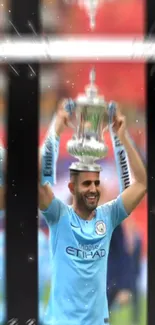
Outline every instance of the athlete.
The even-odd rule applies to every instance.
[[[126,119],[117,111],[115,117],[113,127],[120,141],[125,147],[134,177],[134,182],[120,195],[114,200],[103,205],[98,206],[98,202],[100,197],[100,173],[94,172],[78,172],[74,170],[70,170],[70,180],[68,187],[73,197],[73,205],[71,206],[65,204],[55,197],[50,184],[46,183],[39,187],[39,202],[40,208],[48,224],[50,231],[50,243],[53,256],[52,265],[52,283],[49,303],[48,305],[46,318],[44,322],[45,325],[103,325],[109,323],[109,316],[106,292],[107,274],[107,262],[111,237],[114,230],[133,211],[143,198],[147,190],[146,171],[138,154],[128,138],[126,130]],[[61,135],[68,122],[68,118],[64,112],[56,125],[57,131],[57,135]]]

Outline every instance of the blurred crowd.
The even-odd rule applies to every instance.
[[[60,36],[65,34],[86,36],[97,35],[101,36],[106,35],[130,35],[134,36],[143,34],[145,30],[145,15],[144,0],[100,0],[96,12],[96,25],[94,30],[92,31],[90,27],[90,22],[87,9],[85,3],[90,0],[55,0],[51,1],[47,0],[42,0],[40,3],[40,15],[42,30],[42,35]],[[5,0],[0,5],[0,36],[2,37],[7,30],[10,24],[11,11],[10,2],[9,0]]]
[[[88,15],[88,11],[85,4],[90,0],[53,0],[55,1],[42,0],[40,6],[41,23],[42,27],[42,32],[47,34],[60,36],[61,35],[74,35],[78,34],[83,36],[87,36],[89,37],[96,34],[103,37],[103,35],[130,35],[134,36],[139,34],[142,35],[145,29],[145,15],[144,0],[102,0],[98,1],[99,4],[96,11],[96,25],[93,31],[90,28],[90,24]]]
[[[135,36],[144,34],[145,28],[145,6],[144,0],[99,0],[96,12],[96,25],[94,30],[91,30],[87,7],[86,7],[85,3],[89,2],[89,0],[55,0],[51,1],[47,0],[42,0],[40,3],[40,15],[42,30],[42,35],[60,36],[65,34],[86,36],[97,35],[101,36],[106,35],[112,36],[125,35],[130,35]],[[11,4],[9,0],[3,0],[0,5],[0,36],[2,37],[7,30],[10,24],[11,10]],[[33,22],[29,21],[33,24]]]

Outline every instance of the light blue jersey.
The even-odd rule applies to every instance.
[[[44,302],[45,291],[50,283],[50,278],[51,274],[50,269],[50,260],[49,243],[49,239],[41,229],[39,229],[38,234],[38,264],[39,274],[38,278],[39,282],[39,319],[42,323],[44,317],[45,309],[45,300]]]
[[[80,218],[74,211],[72,207],[64,204],[59,200],[54,198],[48,210],[43,212],[50,229],[50,242],[53,256],[51,272],[52,272],[52,282],[50,299],[44,325],[103,325],[109,323],[109,317],[106,290],[107,290],[107,262],[111,237],[113,231],[117,225],[127,217],[127,215],[120,195],[117,199],[110,202],[97,208],[95,216],[92,220],[86,221]]]
[[[2,324],[4,322],[5,318],[5,254],[4,256],[5,248],[5,236],[4,231],[1,230],[0,233],[0,324]]]

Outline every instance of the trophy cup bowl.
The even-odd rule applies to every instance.
[[[94,69],[90,74],[90,80],[91,82],[86,88],[85,94],[79,95],[75,101],[76,108],[74,113],[75,127],[75,132],[71,140],[68,141],[67,145],[67,149],[70,155],[79,160],[78,162],[73,162],[71,166],[70,165],[70,170],[85,171],[89,171],[100,172],[102,169],[100,165],[95,161],[106,157],[108,149],[104,141],[104,131],[107,127],[109,123],[108,107],[108,103],[104,101],[104,97],[98,96],[98,92],[97,88],[94,83],[95,75]]]

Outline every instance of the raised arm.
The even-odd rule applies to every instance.
[[[114,125],[114,130],[116,133],[120,141],[123,145],[127,153],[132,173],[133,173],[134,179],[133,183],[126,189],[125,189],[121,195],[125,210],[126,210],[127,214],[129,214],[133,211],[143,198],[145,195],[147,191],[147,179],[146,170],[142,161],[139,155],[133,145],[127,134],[126,129],[126,120],[124,116],[122,116],[120,112],[117,112],[116,115]]]
[[[45,140],[45,151],[46,149],[46,144],[50,145],[49,141],[53,147],[53,149],[50,154],[54,156],[51,157],[52,165],[52,172],[49,177],[49,183],[47,182],[48,180],[48,176],[46,175],[46,182],[44,182],[44,177],[42,177],[43,161],[43,157],[42,155],[46,152],[41,150],[40,149],[39,160],[39,172],[40,176],[39,183],[39,209],[42,211],[48,222],[55,222],[58,218],[60,214],[60,211],[63,206],[63,202],[62,204],[58,199],[55,199],[54,194],[52,188],[53,183],[50,180],[53,179],[52,174],[54,171],[55,173],[54,168],[56,168],[56,162],[58,157],[59,147],[58,141],[63,131],[64,131],[68,124],[69,120],[69,114],[64,108],[64,103],[61,103],[60,107],[59,107],[54,126],[55,131],[50,134],[48,131],[47,136]],[[52,211],[56,211],[53,215]]]

